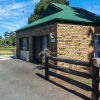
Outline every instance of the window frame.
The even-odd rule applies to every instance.
[[[27,37],[22,37],[24,38],[20,38],[20,50],[29,51],[29,38]],[[25,50],[23,43],[24,45],[23,40],[26,39],[27,45],[26,43],[27,46]]]
[[[95,43],[99,43],[98,42],[98,40],[97,38],[97,42],[95,42],[96,41],[95,38],[96,40],[95,36],[98,36],[96,37],[100,36],[100,34],[95,34],[94,37],[94,56],[96,58],[100,58],[98,54],[95,54],[100,52],[96,52],[97,48],[96,50],[96,45],[99,45]]]

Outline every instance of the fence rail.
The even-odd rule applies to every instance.
[[[51,75],[69,83],[77,86],[88,91],[92,91],[92,100],[99,100],[100,95],[99,86],[100,79],[99,75],[99,71],[100,65],[95,64],[94,61],[94,60],[91,62],[87,62],[78,60],[66,59],[49,56],[46,56],[45,59],[45,78],[48,79],[49,79],[49,75]],[[62,67],[52,64],[49,63],[49,60],[52,60],[62,62],[71,64],[80,65],[87,67],[92,67],[92,73],[91,75],[86,73],[73,70],[68,68]],[[72,81],[73,80],[69,78],[58,74],[53,72],[49,71],[49,67],[50,68],[61,71],[67,73],[71,74],[85,78],[90,79],[92,79],[92,89],[91,87],[86,85],[82,83],[80,84],[82,85],[78,85],[77,81],[76,80]]]
[[[91,63],[89,62],[77,60],[67,59],[60,58],[49,56],[47,56],[47,58],[55,61],[58,61],[71,64],[82,65],[83,66],[90,67],[91,65]]]
[[[54,69],[64,72],[69,73],[75,75],[80,76],[84,78],[89,78],[87,79],[92,78],[92,76],[83,72],[76,71],[68,68],[62,67],[60,67],[56,65],[50,64],[48,62],[48,67]]]

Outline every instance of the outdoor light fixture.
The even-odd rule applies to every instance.
[[[52,33],[50,33],[50,39],[54,39],[54,34]]]

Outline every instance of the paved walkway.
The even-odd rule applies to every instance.
[[[38,76],[39,74],[44,75],[44,71],[43,70],[39,70],[40,65],[37,65],[26,62],[19,60],[10,59],[12,60],[0,61],[0,100],[84,100],[80,98],[79,97],[74,95],[67,91],[53,84]]]
[[[0,60],[4,60],[11,59],[12,56],[13,58],[13,55],[0,55]]]

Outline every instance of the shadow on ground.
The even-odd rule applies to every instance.
[[[83,94],[80,93],[74,90],[68,88],[60,84],[49,79],[46,81],[48,81],[53,84],[71,93],[85,100],[91,100],[91,99]],[[44,79],[45,80],[46,80],[44,76],[42,74],[36,73],[36,75]],[[81,83],[77,81],[77,83],[78,85],[76,86],[80,85],[78,86],[83,85]],[[71,83],[75,81],[72,79],[67,81],[71,81]],[[85,84],[84,83],[84,85],[85,85]],[[85,90],[86,90],[86,89],[85,88]],[[88,90],[87,89],[87,91],[88,91]]]
[[[45,67],[41,65],[36,65],[38,66],[34,66],[36,67],[32,69],[35,69],[41,70],[45,69]]]

